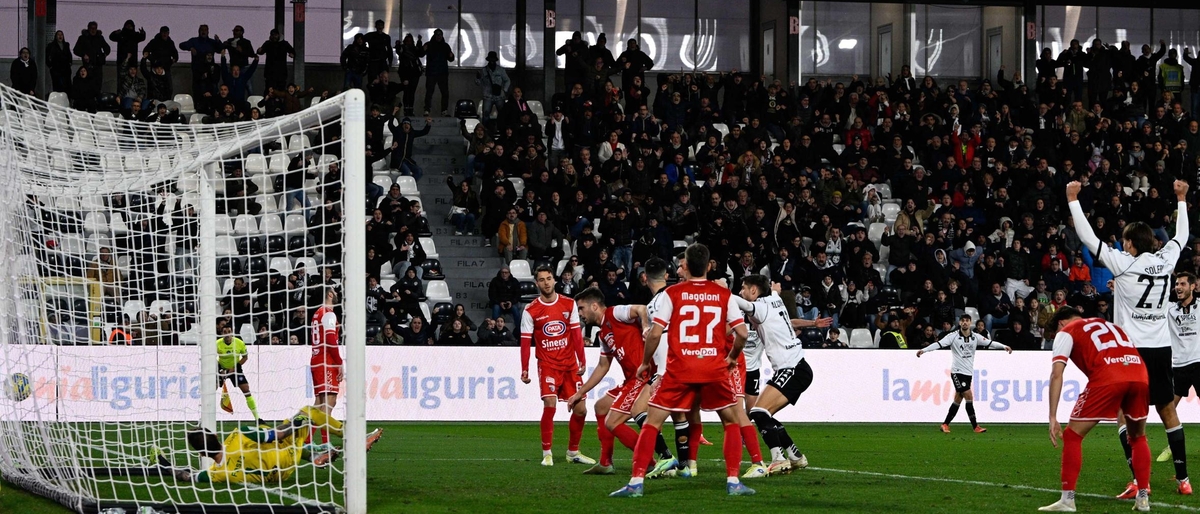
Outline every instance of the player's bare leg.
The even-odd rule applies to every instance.
[[[768,473],[772,475],[789,473],[795,468],[805,468],[808,464],[806,456],[798,450],[781,422],[774,418],[774,414],[789,404],[788,400],[778,388],[769,384],[763,390],[756,403],[755,407],[749,414],[750,419],[754,422],[765,443],[771,451],[772,461],[768,468]]]
[[[324,416],[326,421],[314,423],[314,428],[320,428],[322,439],[322,444],[328,444],[330,428],[332,428],[335,435],[341,437],[341,428],[342,424],[333,418],[332,414],[337,402],[337,393],[321,393],[316,396],[315,406]]]

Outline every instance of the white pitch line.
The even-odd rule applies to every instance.
[[[1005,488],[1047,493],[1060,494],[1062,490],[1034,486],[948,478],[928,477],[865,471],[818,467],[811,466],[804,469],[809,470],[903,480],[913,480],[1001,488]],[[531,461],[535,459],[517,458],[434,458],[432,459],[398,459],[403,460],[438,461],[443,462],[485,461],[499,461],[508,462]],[[1192,506],[1159,502],[1150,502],[1153,507],[1169,508],[1195,512],[1200,512],[1200,508]],[[1114,496],[1092,493],[1075,492],[1077,497],[1081,497],[1114,500]],[[723,459],[705,459],[716,462],[723,462]]]

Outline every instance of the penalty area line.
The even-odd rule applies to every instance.
[[[1062,490],[1025,485],[960,479],[916,476],[878,472],[817,467],[810,466],[804,469],[808,470],[884,478],[935,482],[988,487],[1005,488],[1029,491],[1060,494]],[[1184,505],[1159,502],[1151,502],[1152,506],[1157,507],[1177,509],[1196,512],[1200,512],[1200,508]],[[1077,491],[1075,496],[1080,497],[1115,500],[1113,496],[1091,493],[1082,493]]]

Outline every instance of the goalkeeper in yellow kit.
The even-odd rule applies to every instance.
[[[160,468],[173,474],[177,480],[200,482],[258,483],[277,482],[288,479],[304,460],[320,467],[327,466],[340,456],[342,449],[326,444],[314,445],[305,443],[308,425],[327,426],[336,433],[340,433],[341,423],[327,416],[319,409],[304,407],[296,416],[273,427],[259,426],[244,426],[230,433],[222,443],[216,434],[202,428],[196,428],[188,431],[186,438],[190,447],[205,457],[213,459],[214,463],[206,470],[196,471],[186,468],[175,468],[163,454],[156,451],[155,457]],[[368,451],[381,437],[383,429],[377,429],[367,434],[366,445]]]

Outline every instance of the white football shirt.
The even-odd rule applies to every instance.
[[[1200,361],[1200,319],[1200,314],[1196,309],[1197,305],[1194,299],[1191,305],[1184,307],[1175,302],[1171,303],[1168,312],[1169,325],[1171,329],[1172,365],[1177,368],[1192,364]]]
[[[1159,348],[1171,346],[1171,338],[1162,336],[1168,332],[1167,314],[1170,292],[1173,282],[1172,275],[1181,250],[1178,241],[1170,240],[1156,253],[1142,252],[1136,257],[1103,244],[1100,248],[1099,258],[1113,274],[1114,323],[1124,329],[1137,348]]]
[[[763,351],[763,346],[757,330],[749,330],[744,347],[744,351],[747,371],[755,371],[760,369],[761,365],[761,358]]]
[[[668,347],[666,338],[662,338],[659,343],[653,355],[653,361],[660,376],[665,375],[667,367],[666,365],[667,361]],[[656,312],[661,312],[666,306],[664,289],[655,294],[655,295],[647,306],[647,314],[652,320]]]
[[[1004,345],[990,340],[972,331],[968,336],[964,337],[958,329],[943,336],[938,342],[932,344],[925,349],[926,352],[944,348],[950,348],[953,354],[951,369],[951,373],[957,374],[972,375],[974,370],[973,361],[978,348],[1003,349]]]
[[[800,340],[796,338],[787,309],[781,297],[773,291],[769,296],[761,296],[750,304],[751,308],[746,312],[752,327],[757,332],[764,351],[774,370],[780,370],[795,367],[804,358],[805,353]],[[747,369],[751,369],[748,362]]]

